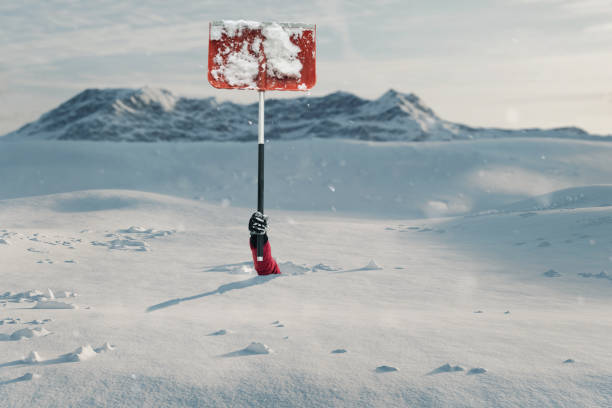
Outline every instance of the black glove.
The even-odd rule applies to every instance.
[[[268,230],[268,225],[267,223],[268,217],[257,211],[251,217],[249,221],[248,227],[251,235],[265,235]]]

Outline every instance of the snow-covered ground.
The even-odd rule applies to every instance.
[[[246,225],[255,197],[255,146],[236,143],[128,144],[73,142],[0,142],[0,406],[303,406],[599,407],[612,405],[612,355],[608,349],[612,328],[612,228],[611,143],[546,139],[501,139],[463,142],[379,144],[332,140],[269,143],[267,154],[266,202],[271,221],[270,242],[284,274],[275,278],[253,276]]]

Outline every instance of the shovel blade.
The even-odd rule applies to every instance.
[[[208,80],[213,87],[224,89],[249,89],[262,91],[271,90],[294,91],[305,91],[312,88],[316,81],[316,26],[311,24],[293,23],[263,23],[239,20],[240,21],[217,21],[210,23],[208,65]]]

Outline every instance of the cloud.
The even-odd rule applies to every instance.
[[[585,28],[584,32],[591,33],[601,33],[605,32],[606,33],[612,31],[612,23],[606,23],[608,24],[603,24],[595,25]]]

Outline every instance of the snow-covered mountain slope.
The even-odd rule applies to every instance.
[[[22,139],[112,141],[256,141],[257,125],[257,104],[241,105],[229,102],[218,103],[214,98],[196,99],[178,97],[166,90],[147,88],[139,89],[87,89],[40,118],[5,136],[7,140]],[[476,128],[454,123],[441,119],[414,94],[404,94],[391,90],[375,100],[366,100],[346,92],[338,92],[322,97],[302,97],[294,99],[268,100],[266,106],[266,138],[272,140],[289,140],[307,138],[344,138],[373,141],[405,141],[464,140],[476,138],[521,137],[545,137],[587,139],[599,139],[577,128],[507,130],[491,128]]]
[[[334,407],[602,407],[611,405],[612,355],[609,351],[612,278],[609,273],[612,208],[540,211],[526,215],[515,213],[433,220],[386,220],[274,210],[269,240],[285,274],[274,278],[253,276],[246,225],[250,210],[136,191],[109,190],[76,192],[0,201],[2,277],[0,290],[0,407],[34,406],[125,407],[141,406]],[[62,303],[72,308],[44,308],[50,302]]]
[[[552,139],[506,138],[469,141],[391,143],[359,142],[344,140],[320,140],[272,141],[266,145],[266,209],[272,211],[280,209],[361,214],[370,217],[433,217],[468,214],[491,210],[502,210],[515,202],[567,188],[609,184],[612,179],[612,143]],[[256,204],[257,148],[255,143],[214,142],[184,143],[95,143],[72,141],[53,143],[31,141],[0,143],[0,199],[92,189],[131,189],[205,200],[230,206],[251,207]],[[530,204],[521,204],[520,209],[526,211],[537,207]]]

